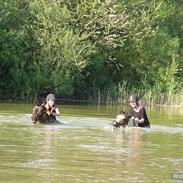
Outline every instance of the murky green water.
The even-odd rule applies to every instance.
[[[152,108],[147,110],[152,128],[148,129],[132,128],[120,130],[113,130],[110,124],[112,120],[121,106],[110,106],[68,105],[61,105],[60,109],[63,115],[58,119],[65,124],[61,126],[35,126],[31,123],[30,116],[32,105],[16,104],[1,104],[0,111],[0,182],[24,183],[28,183],[32,182],[37,183],[96,183],[149,182],[177,182],[171,178],[173,172],[179,173],[183,171],[183,109],[179,108]]]

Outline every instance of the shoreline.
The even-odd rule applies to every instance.
[[[97,101],[86,100],[72,99],[64,99],[58,98],[57,101],[58,104],[74,104],[89,105],[87,104],[95,105],[99,105],[97,106],[104,105],[115,105],[119,104],[123,105],[127,105],[127,103],[119,102],[102,102],[98,103]],[[169,104],[171,105],[165,104],[149,104],[145,102],[142,102],[146,105],[144,106],[151,107],[158,107],[175,108],[182,108],[183,106],[183,104],[177,105],[179,104]],[[33,104],[35,103],[28,100],[27,100],[15,99],[17,100],[8,99],[6,100],[0,99],[0,103],[9,103],[16,104],[14,103],[21,104]]]
[[[183,107],[183,104],[179,105],[175,104],[174,105],[170,104],[172,105],[162,104],[155,104],[154,106],[160,107],[164,107],[175,108],[179,108]]]

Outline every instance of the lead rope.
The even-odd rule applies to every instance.
[[[138,124],[134,122],[136,121],[133,119],[133,125],[134,127],[138,127]]]

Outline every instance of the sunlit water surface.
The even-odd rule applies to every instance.
[[[59,105],[62,115],[58,118],[63,124],[58,126],[44,125],[33,125],[30,119],[32,109],[32,105],[24,104],[1,104],[0,111],[0,182],[25,183],[33,182],[34,183],[89,183],[87,182],[95,183],[150,182],[183,182],[183,180],[172,180],[172,173],[183,173],[183,108],[167,108],[159,107],[147,108],[147,112],[151,123],[151,129],[131,128],[112,130],[111,121],[122,107],[121,105],[109,106],[81,105]]]

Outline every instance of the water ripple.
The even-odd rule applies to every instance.
[[[88,149],[89,150],[93,152],[101,152],[106,153],[119,154],[126,153],[130,153],[130,149],[128,148],[123,148],[125,147],[121,148],[117,147],[119,148],[113,148],[106,146],[96,145],[92,145],[80,144],[79,147]]]

